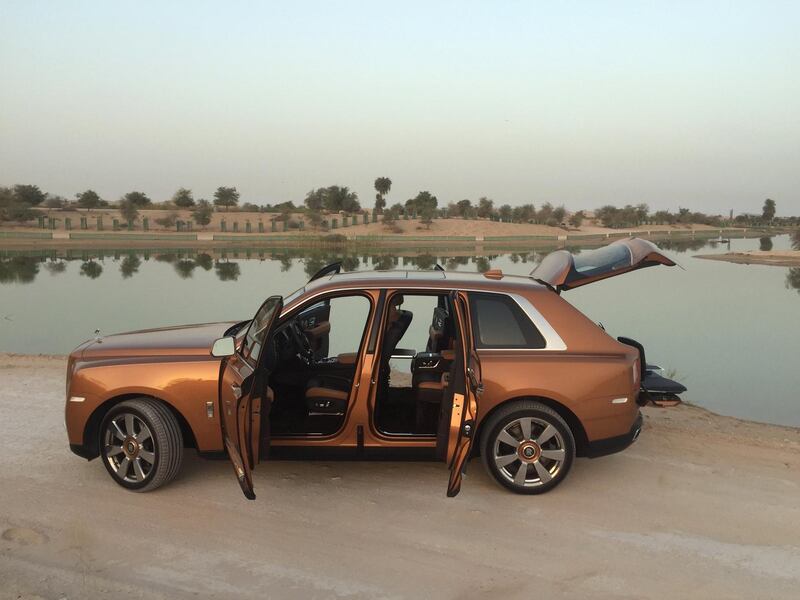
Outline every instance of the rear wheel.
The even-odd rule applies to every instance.
[[[179,472],[183,453],[183,439],[179,424],[170,410],[158,401],[148,398],[140,398],[119,403],[108,412],[101,423],[99,445],[103,463],[114,481],[126,489],[139,492],[151,491],[171,481]]]
[[[570,428],[558,413],[542,403],[526,400],[509,403],[491,416],[483,427],[481,442],[482,459],[487,470],[500,484],[517,493],[526,494],[539,494],[549,491],[565,478],[573,463],[575,452],[575,442]]]

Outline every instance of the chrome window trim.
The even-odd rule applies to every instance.
[[[526,315],[542,335],[545,341],[545,347],[540,349],[530,348],[523,348],[519,350],[532,351],[564,351],[568,348],[561,337],[544,317],[533,305],[528,299],[518,294],[512,293],[505,293],[509,296],[517,303]]]
[[[504,295],[511,298],[522,310],[542,335],[545,341],[545,348],[503,348],[477,349],[478,353],[489,352],[541,352],[566,351],[567,347],[564,341],[552,326],[527,298],[517,293],[511,292],[459,287],[447,288],[428,286],[404,286],[395,288],[411,295],[415,291],[439,291],[443,293],[455,291]],[[303,303],[322,295],[352,291],[356,293],[359,291],[393,289],[382,286],[371,286],[360,288],[338,288],[334,290],[329,289],[315,293],[306,298],[300,298],[297,300]],[[284,307],[279,318],[284,318],[289,312],[295,311],[294,307],[289,311]]]

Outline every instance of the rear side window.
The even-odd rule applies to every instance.
[[[473,333],[476,348],[491,349],[540,349],[545,347],[545,341],[542,335],[516,302],[508,296],[502,294],[482,293],[470,293],[470,310],[472,319]]]

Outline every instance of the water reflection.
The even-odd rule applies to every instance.
[[[493,248],[490,253],[479,247],[466,247],[458,249],[372,249],[367,253],[358,250],[315,248],[255,248],[239,247],[204,249],[80,249],[0,251],[0,284],[28,284],[34,282],[42,265],[52,277],[67,272],[68,263],[80,262],[79,275],[94,280],[116,270],[107,268],[109,260],[116,264],[121,277],[126,280],[139,276],[150,262],[172,265],[173,274],[180,280],[192,280],[198,272],[212,272],[221,282],[237,282],[242,275],[242,261],[272,261],[278,264],[282,273],[288,272],[296,265],[300,265],[308,279],[329,263],[340,261],[345,272],[363,269],[389,270],[401,268],[432,269],[438,264],[449,270],[467,269],[485,273],[502,257],[501,263],[519,265],[518,273],[528,273],[549,253],[559,248],[578,254],[588,248],[571,244],[564,246],[550,245],[528,250]],[[730,249],[730,241],[699,239],[666,240],[657,242],[663,249],[679,253],[723,246],[720,251]],[[791,269],[786,276],[786,288],[799,289],[797,269]],[[773,248],[773,238],[763,236],[758,243],[762,250]],[[789,242],[800,249],[800,232]],[[604,245],[609,240],[599,239],[592,242],[592,246]]]
[[[102,265],[98,263],[93,260],[88,261],[83,263],[80,268],[80,274],[87,277],[91,279],[96,279],[100,277],[103,273],[103,269]]]
[[[9,259],[0,260],[0,283],[30,283],[34,281],[39,271],[39,264],[41,261],[33,257],[21,256],[15,256]]]
[[[131,277],[138,272],[141,265],[141,259],[136,255],[132,254],[125,257],[122,261],[120,267],[120,271],[122,275],[126,279]]]
[[[786,276],[786,289],[796,289],[800,295],[800,267],[788,268],[788,272]]]

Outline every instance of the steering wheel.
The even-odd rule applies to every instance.
[[[309,365],[313,363],[314,359],[314,353],[311,344],[306,335],[297,321],[293,321],[288,329],[293,339],[299,357]]]

